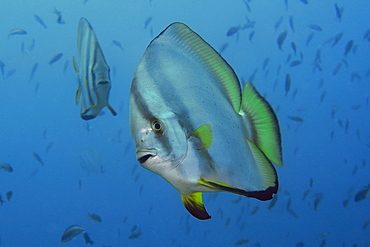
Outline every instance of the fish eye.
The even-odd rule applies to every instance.
[[[163,130],[163,124],[160,122],[162,121],[160,121],[156,119],[157,120],[153,120],[151,124],[153,130],[155,130],[157,132],[162,132]]]

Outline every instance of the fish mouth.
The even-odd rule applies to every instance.
[[[150,152],[141,151],[137,152],[137,159],[140,164],[141,165],[148,161],[151,158],[156,156],[156,154],[151,152]]]
[[[153,155],[151,154],[147,154],[143,156],[142,155],[139,159],[138,157],[138,162],[141,164],[145,163],[149,158],[153,157]]]

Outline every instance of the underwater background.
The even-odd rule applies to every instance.
[[[0,19],[0,179],[0,247],[39,246],[86,246],[82,233],[67,243],[61,243],[62,234],[71,225],[83,226],[96,246],[370,246],[370,194],[370,146],[370,4],[369,0],[347,1],[282,0],[182,1],[55,0],[39,1],[1,0]],[[219,52],[234,69],[242,84],[250,80],[257,89],[270,103],[277,114],[281,128],[284,166],[276,168],[279,179],[280,190],[273,200],[264,202],[228,193],[204,193],[204,202],[212,219],[203,222],[191,216],[182,205],[178,192],[162,178],[142,168],[136,160],[134,146],[129,131],[128,111],[131,80],[141,57],[151,40],[174,21],[184,22]],[[77,28],[80,17],[85,17],[91,23],[110,68],[112,85],[109,101],[118,113],[114,118],[106,107],[94,120],[84,121],[80,116],[80,105],[75,105],[77,78],[71,58],[77,55]]]

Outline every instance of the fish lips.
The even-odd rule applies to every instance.
[[[144,163],[145,163],[149,160],[158,155],[156,154],[158,153],[154,152],[156,150],[140,150],[136,152],[136,156],[138,161],[140,164],[140,165],[144,165]]]

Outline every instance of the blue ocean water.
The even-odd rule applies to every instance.
[[[0,12],[0,61],[4,64],[0,79],[0,164],[10,164],[14,171],[10,173],[0,168],[0,194],[3,202],[0,206],[0,247],[39,246],[86,246],[82,234],[67,243],[61,243],[61,237],[65,229],[72,225],[84,226],[96,246],[370,246],[370,198],[355,202],[355,194],[370,183],[370,94],[370,5],[369,1],[322,1],[306,0],[170,1],[67,0],[36,1],[2,0]],[[176,21],[184,22],[217,50],[222,51],[222,55],[234,69],[243,84],[249,79],[273,106],[279,119],[282,136],[284,166],[277,169],[280,186],[275,207],[271,207],[270,201],[264,202],[228,193],[204,194],[204,203],[212,219],[205,221],[197,220],[186,211],[176,190],[160,177],[140,167],[135,158],[135,149],[130,135],[128,118],[130,85],[136,67],[149,42],[171,23]],[[86,17],[93,27],[111,70],[112,87],[109,100],[119,115],[115,117],[106,109],[95,119],[86,122],[80,118],[80,106],[74,105],[77,80],[71,58],[77,55],[77,28],[80,17]],[[96,222],[86,216],[90,213],[99,215],[103,222]],[[15,28],[24,29],[28,34],[8,34]],[[279,49],[277,39],[285,30],[287,34]],[[49,65],[50,60],[60,52],[63,57]],[[114,44],[113,40],[121,42],[123,49]],[[290,88],[286,82],[287,74],[291,79]],[[6,194],[12,190],[12,196],[8,201]]]

